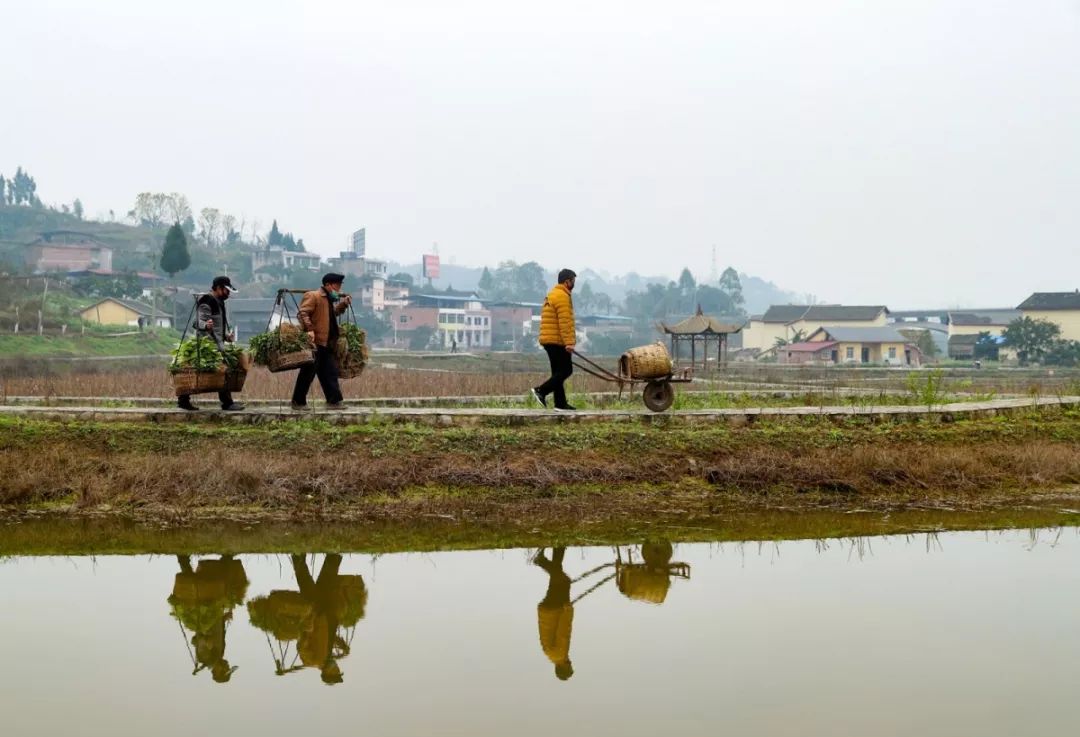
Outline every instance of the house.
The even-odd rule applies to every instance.
[[[1017,308],[1025,318],[1049,321],[1058,325],[1061,330],[1060,338],[1068,340],[1080,340],[1080,290],[1072,292],[1056,292],[1034,293]]]
[[[921,351],[892,326],[859,327],[839,326],[826,326],[818,329],[811,334],[804,343],[834,343],[826,349],[829,363],[840,364],[880,364],[896,366],[919,366],[922,362]],[[777,356],[786,355],[787,345],[777,349]]]
[[[1022,316],[1021,311],[1014,309],[982,309],[976,310],[950,311],[947,316],[948,332],[950,337],[964,335],[978,335],[986,331],[995,336],[1002,334],[1009,324]]]
[[[274,247],[251,252],[251,267],[253,273],[270,269],[278,268],[290,270],[297,269],[312,271],[319,271],[322,265],[322,259],[318,254],[299,251],[290,251],[280,247]]]
[[[492,315],[477,294],[473,293],[433,294],[419,294],[411,296],[407,308],[396,307],[389,310],[395,345],[405,336],[422,327],[432,328],[435,332],[437,344],[444,348],[450,348],[455,344],[461,349],[492,348]]]
[[[155,311],[151,306],[138,301],[111,297],[107,297],[80,311],[79,316],[83,321],[104,325],[116,325],[138,327],[151,324],[158,327],[167,328],[172,327],[172,316],[160,310]]]
[[[828,305],[773,305],[763,315],[751,317],[742,330],[742,349],[755,349],[759,351],[766,351],[774,347],[778,341],[805,341],[807,336],[826,325],[856,327],[883,327],[887,325],[889,312],[885,306],[879,305],[860,306]]]
[[[107,246],[86,234],[73,231],[49,231],[41,233],[40,237],[25,247],[24,259],[27,269],[33,273],[69,272],[96,269],[111,271],[113,250]]]
[[[274,312],[275,298],[246,298],[230,297],[226,303],[226,312],[229,325],[235,330],[237,342],[248,342],[252,336],[265,332],[270,325],[271,317]],[[290,313],[295,317],[295,309],[290,309]]]
[[[839,355],[837,351],[840,342],[833,340],[825,340],[814,342],[799,342],[786,345],[776,348],[777,362],[781,364],[806,364],[831,365],[836,363]]]
[[[492,335],[493,347],[502,350],[516,350],[522,348],[522,341],[535,332],[533,325],[533,318],[539,316],[542,308],[542,303],[508,302],[489,302],[487,306],[492,316]]]

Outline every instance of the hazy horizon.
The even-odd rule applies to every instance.
[[[609,272],[676,275],[684,265],[705,279],[715,244],[718,263],[826,301],[912,307],[1016,305],[1032,291],[1070,291],[1080,285],[1080,140],[1080,4],[1077,0],[886,2],[628,2],[554,3],[529,9],[505,3],[190,2],[182,6],[115,0],[93,4],[44,0],[28,5],[0,0],[8,62],[0,67],[6,114],[0,117],[0,172],[10,176],[19,164],[35,176],[47,204],[83,200],[88,216],[128,212],[138,191],[182,191],[197,209],[211,205],[269,229],[272,218],[324,257],[343,249],[352,230],[366,226],[371,255],[409,263],[437,242],[443,259],[463,266],[534,260],[549,268],[579,265]]]

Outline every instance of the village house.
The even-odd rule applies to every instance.
[[[432,328],[437,346],[446,349],[456,346],[462,350],[492,347],[492,313],[475,293],[459,294],[419,294],[411,296],[407,307],[395,307],[389,310],[392,331],[391,340],[396,344],[407,342],[413,332],[421,327]]]
[[[921,366],[922,356],[918,348],[892,326],[859,327],[839,326],[826,326],[816,330],[804,341],[777,348],[777,360],[781,363],[803,363],[816,362],[824,364],[879,364],[893,366]]]
[[[85,234],[73,231],[49,231],[41,234],[39,238],[25,247],[24,258],[27,269],[32,273],[46,273],[82,271],[97,269],[110,272],[112,268],[113,249]]]
[[[751,317],[742,330],[742,349],[753,349],[759,351],[769,351],[780,341],[797,341],[800,337],[804,342],[810,334],[827,325],[854,327],[883,327],[887,325],[889,312],[885,306],[805,305],[773,305],[762,315]]]
[[[1068,340],[1080,340],[1080,290],[1072,292],[1058,292],[1034,293],[1017,308],[1025,318],[1048,321],[1057,324],[1061,330],[1060,338]]]
[[[155,311],[151,306],[132,300],[111,297],[107,297],[80,311],[79,316],[84,321],[103,325],[141,327],[147,327],[154,326],[164,328],[172,327],[172,316],[160,310]]]
[[[986,333],[995,338],[999,338],[1011,322],[1021,317],[1021,311],[1010,309],[991,309],[987,310],[974,310],[950,311],[947,316],[948,334],[948,357],[964,361],[974,358],[976,344],[982,334]]]
[[[322,265],[322,258],[317,254],[298,251],[292,251],[279,247],[274,247],[251,252],[251,267],[253,273],[270,269],[278,268],[290,270],[297,269],[312,271],[319,271]]]

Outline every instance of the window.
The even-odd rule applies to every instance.
[[[410,318],[406,315],[401,315],[400,318],[400,324],[404,324],[408,323],[409,319]]]
[[[897,349],[894,345],[888,348],[888,355],[890,359],[895,359],[897,356]]]
[[[850,346],[846,348],[846,360],[854,360],[854,347]]]

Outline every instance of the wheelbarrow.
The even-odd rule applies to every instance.
[[[617,384],[619,388],[620,398],[625,387],[633,391],[637,385],[644,384],[642,395],[644,403],[648,409],[654,412],[663,412],[671,407],[675,398],[674,384],[692,382],[691,369],[685,369],[662,376],[649,378],[639,378],[610,371],[575,350],[573,355],[575,367],[588,374],[605,381]]]

